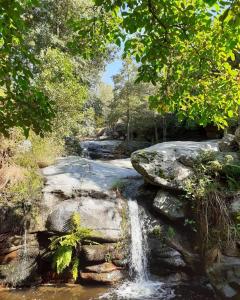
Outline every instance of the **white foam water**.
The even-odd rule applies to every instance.
[[[130,261],[129,265],[130,271],[131,281],[127,281],[118,287],[101,296],[100,299],[117,300],[142,300],[165,299],[171,299],[174,297],[174,293],[168,288],[164,287],[162,282],[150,280],[148,269],[147,252],[147,248],[144,237],[143,233],[142,226],[139,214],[139,209],[138,204],[136,200],[129,199],[128,202],[129,215],[131,231],[131,236]]]

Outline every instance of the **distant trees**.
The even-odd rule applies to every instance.
[[[176,0],[172,1],[144,0],[109,1],[95,0],[95,5],[105,11],[107,16],[111,13],[113,18],[110,24],[114,27],[106,26],[106,38],[102,40],[102,43],[124,44],[124,55],[133,56],[138,63],[138,82],[150,82],[158,87],[154,96],[150,98],[151,107],[156,109],[160,112],[175,112],[180,119],[188,118],[195,121],[204,126],[208,124],[214,124],[221,128],[227,127],[230,121],[237,118],[240,101],[239,68],[236,58],[240,50],[240,25],[239,0],[218,1],[214,0]],[[102,24],[106,23],[103,17]],[[118,29],[114,26],[118,23]]]

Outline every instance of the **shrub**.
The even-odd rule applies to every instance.
[[[192,222],[194,222],[194,229],[196,230],[199,243],[199,248],[202,255],[204,258],[207,251],[212,248],[217,246],[219,249],[223,249],[235,243],[238,233],[235,229],[233,220],[231,218],[227,203],[228,196],[232,189],[234,183],[239,176],[239,166],[234,164],[233,159],[228,156],[227,155],[223,161],[220,161],[216,158],[214,153],[203,151],[197,158],[194,165],[194,174],[190,179],[186,181],[184,188],[186,192],[186,197],[191,200],[192,218]],[[237,188],[239,189],[239,183]]]

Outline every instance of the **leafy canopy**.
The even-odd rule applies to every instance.
[[[50,130],[51,120],[54,115],[53,110],[53,106],[51,102],[36,86],[34,82],[34,74],[33,69],[38,63],[29,45],[27,45],[25,40],[27,31],[26,18],[25,12],[33,6],[39,3],[35,0],[2,0],[0,8],[0,131],[5,134],[8,134],[10,128],[15,126],[23,128],[25,134],[27,135],[31,127],[36,133],[41,134],[46,130]]]
[[[139,81],[151,82],[159,87],[155,96],[150,98],[151,107],[161,112],[172,111],[176,112],[180,119],[186,117],[203,125],[213,123],[221,127],[227,127],[229,119],[237,117],[240,96],[238,71],[239,67],[240,29],[239,6],[239,0],[228,1],[178,0],[143,0],[111,1],[95,0],[95,4],[112,16],[118,24],[118,30],[108,30],[105,36],[112,44],[113,40],[117,45],[124,43],[124,55],[134,57],[139,64]]]

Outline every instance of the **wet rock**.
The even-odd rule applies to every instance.
[[[123,271],[119,270],[115,270],[108,273],[99,273],[85,272],[81,272],[80,275],[82,280],[90,282],[96,282],[106,284],[113,284],[122,280],[126,277],[126,276]]]
[[[214,264],[206,270],[210,281],[210,282],[221,299],[232,299],[236,300],[240,299],[240,259],[238,258],[223,256],[220,262]]]
[[[100,273],[107,273],[120,269],[122,269],[118,267],[112,263],[106,262],[105,263],[97,265],[89,266],[85,268],[86,273],[87,272]]]
[[[37,263],[37,259],[40,252],[37,237],[35,234],[28,234],[25,245],[23,237],[13,236],[8,236],[1,245],[0,268],[0,283],[7,284],[13,286],[18,286],[29,285],[39,280],[37,273],[38,268]]]
[[[236,151],[240,148],[239,147],[235,139],[235,136],[231,134],[227,134],[218,142],[219,150],[222,152],[227,152]]]
[[[84,257],[87,262],[101,262],[113,260],[120,260],[124,259],[125,255],[124,251],[118,248],[116,243],[107,243],[109,244],[89,245],[84,245],[82,248],[83,253]]]
[[[160,143],[148,148],[134,152],[131,157],[131,161],[134,167],[144,178],[148,182],[154,185],[164,187],[170,189],[174,189],[181,190],[184,182],[193,172],[191,168],[195,159],[201,150],[207,150],[218,151],[217,141],[213,140],[213,141],[196,142],[186,141],[187,142],[181,141]]]
[[[151,239],[149,242],[150,254],[150,268],[151,272],[157,275],[164,276],[181,271],[182,270],[186,270],[187,266],[180,252],[166,245],[163,241],[155,239]]]
[[[184,217],[184,213],[182,205],[182,203],[178,198],[174,196],[170,193],[166,191],[160,190],[157,194],[154,200],[153,205],[154,210],[160,214],[163,215],[169,219],[169,220],[174,221],[182,220]]]

